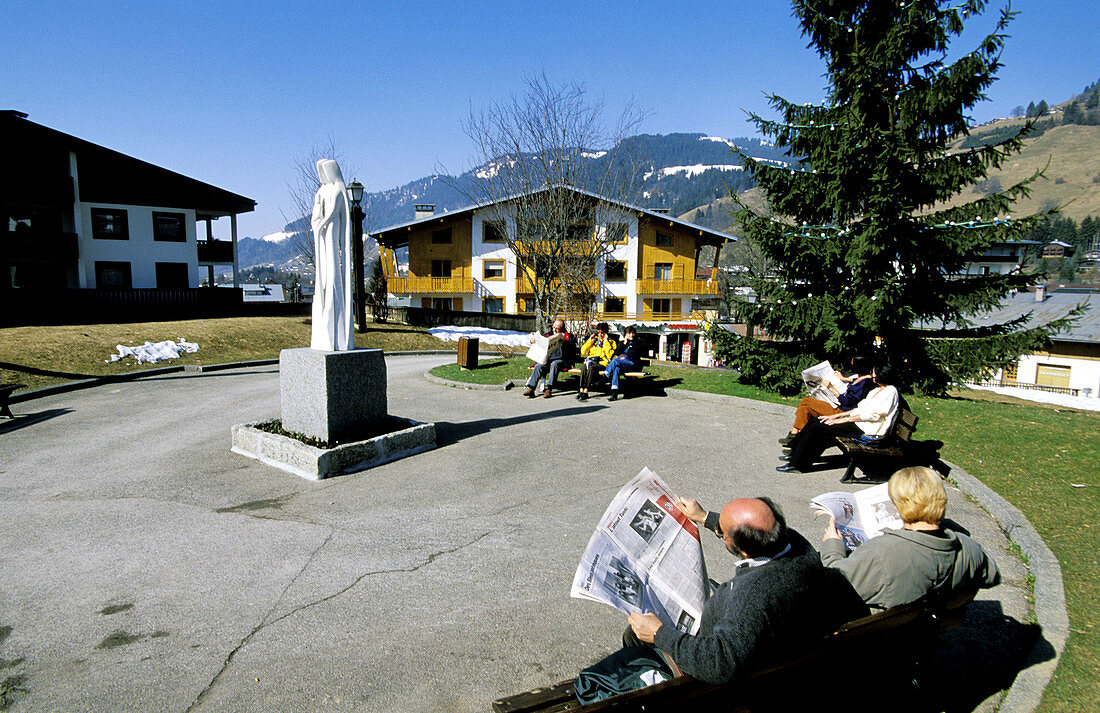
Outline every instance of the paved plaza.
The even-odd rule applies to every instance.
[[[487,711],[493,698],[564,679],[616,648],[626,617],[606,606],[569,598],[570,581],[591,532],[615,492],[645,465],[660,474],[675,491],[715,509],[736,496],[770,495],[783,507],[791,525],[818,543],[825,526],[807,507],[812,496],[839,488],[840,468],[804,475],[777,474],[778,438],[789,427],[792,409],[760,403],[650,395],[611,403],[602,395],[580,404],[572,396],[527,400],[516,391],[455,389],[428,381],[423,372],[454,355],[389,357],[389,413],[438,424],[438,449],[349,476],[312,483],[230,452],[230,426],[279,416],[278,367],[272,366],[151,377],[22,402],[14,408],[22,418],[0,427],[0,657],[12,711]],[[940,658],[935,687],[961,710],[992,710],[1034,649],[1038,628],[1028,623],[1024,569],[994,519],[951,487],[949,516],[970,531],[998,561],[1005,583],[980,595]],[[710,576],[721,581],[732,575],[733,560],[715,537],[703,538]]]

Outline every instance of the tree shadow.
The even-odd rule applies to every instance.
[[[75,409],[67,408],[56,408],[29,414],[18,415],[13,419],[0,422],[0,435],[22,429],[72,412]]]
[[[83,373],[66,372],[53,370],[43,369],[31,366],[4,362],[0,362],[0,369],[33,375],[79,380],[95,378],[103,375]]]
[[[491,418],[462,422],[435,421],[437,448],[455,444],[462,440],[485,434],[491,431],[543,420],[572,416],[609,408],[607,405],[592,404],[583,406],[575,406],[558,410],[506,418]]]

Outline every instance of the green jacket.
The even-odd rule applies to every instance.
[[[980,545],[968,536],[946,529],[934,532],[903,530],[885,530],[882,535],[866,541],[845,557],[844,541],[837,539],[824,540],[820,548],[822,563],[841,572],[868,606],[875,609],[886,609],[918,600],[933,589],[946,594],[994,586],[1000,582],[1000,575],[994,559],[988,557]]]

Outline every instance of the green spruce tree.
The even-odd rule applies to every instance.
[[[854,353],[888,355],[899,367],[908,386],[939,393],[951,383],[974,377],[1046,344],[1051,331],[1066,323],[1026,330],[1022,321],[977,329],[967,317],[996,306],[1008,292],[1028,285],[1030,275],[963,275],[970,257],[999,242],[1014,239],[1044,216],[1012,217],[1011,205],[1039,175],[957,207],[944,207],[949,199],[983,179],[1019,148],[1031,125],[996,144],[957,151],[948,150],[953,139],[968,133],[968,112],[994,80],[1012,11],[1003,8],[993,30],[969,53],[947,61],[949,42],[963,31],[964,22],[985,10],[984,1],[797,0],[792,3],[804,33],[826,62],[829,87],[823,105],[797,104],[775,95],[769,98],[782,119],[776,122],[752,115],[759,129],[800,160],[785,167],[741,156],[770,202],[771,213],[765,216],[744,205],[736,215],[746,237],[760,246],[774,272],[753,282],[758,301],[739,305],[740,316],[780,340],[741,348],[746,362],[767,363],[771,372],[797,373],[797,368],[779,368],[782,358],[760,358],[767,348],[805,355],[803,359],[842,358]]]

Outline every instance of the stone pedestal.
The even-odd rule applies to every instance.
[[[360,349],[348,351],[324,351],[307,348],[283,350],[280,355],[280,381],[282,426],[285,431],[301,433],[329,443],[361,440],[363,431],[371,424],[387,416],[387,378],[383,352],[379,349]]]

